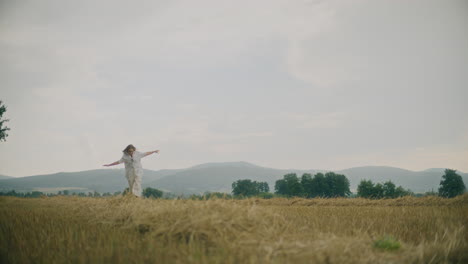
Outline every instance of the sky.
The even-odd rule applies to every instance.
[[[361,166],[390,166],[413,170],[433,168],[449,168],[468,173],[468,2],[447,0],[359,0],[337,1],[246,0],[94,1],[28,1],[0,0],[0,99],[8,107],[4,117],[10,130],[5,142],[0,142],[0,174],[17,177],[62,172],[110,168],[101,166],[119,160],[124,148],[131,143],[140,151],[160,150],[160,154],[144,157],[143,168],[156,170],[183,168],[207,162],[247,161],[261,166],[286,169],[316,169],[337,170]]]

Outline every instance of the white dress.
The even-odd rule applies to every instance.
[[[135,196],[142,197],[142,190],[141,181],[142,183],[143,169],[141,163],[141,159],[144,155],[144,152],[134,151],[133,157],[128,154],[124,153],[122,157],[119,162],[125,164],[125,169],[126,173],[125,177],[127,178],[129,185],[129,189]]]

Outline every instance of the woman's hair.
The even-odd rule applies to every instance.
[[[128,150],[131,149],[136,150],[136,148],[131,144],[130,144],[122,151],[127,154],[128,154]]]

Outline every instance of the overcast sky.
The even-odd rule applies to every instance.
[[[161,150],[160,154],[146,157],[142,165],[149,169],[183,168],[206,162],[246,161],[266,167],[334,170],[367,165],[392,166],[413,170],[437,167],[468,171],[468,1],[396,0],[304,1],[278,0],[194,1],[32,1],[0,0],[0,98],[8,107],[5,117],[11,129],[5,142],[0,142],[0,174],[16,177],[59,172],[97,169],[120,158],[126,145],[133,144],[141,151]]]

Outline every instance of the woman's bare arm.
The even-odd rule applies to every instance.
[[[120,161],[116,161],[114,162],[109,164],[105,164],[102,166],[108,166],[106,167],[116,165],[120,164]]]
[[[144,152],[143,157],[150,155],[154,153],[159,153],[159,150],[155,150],[155,151]]]

